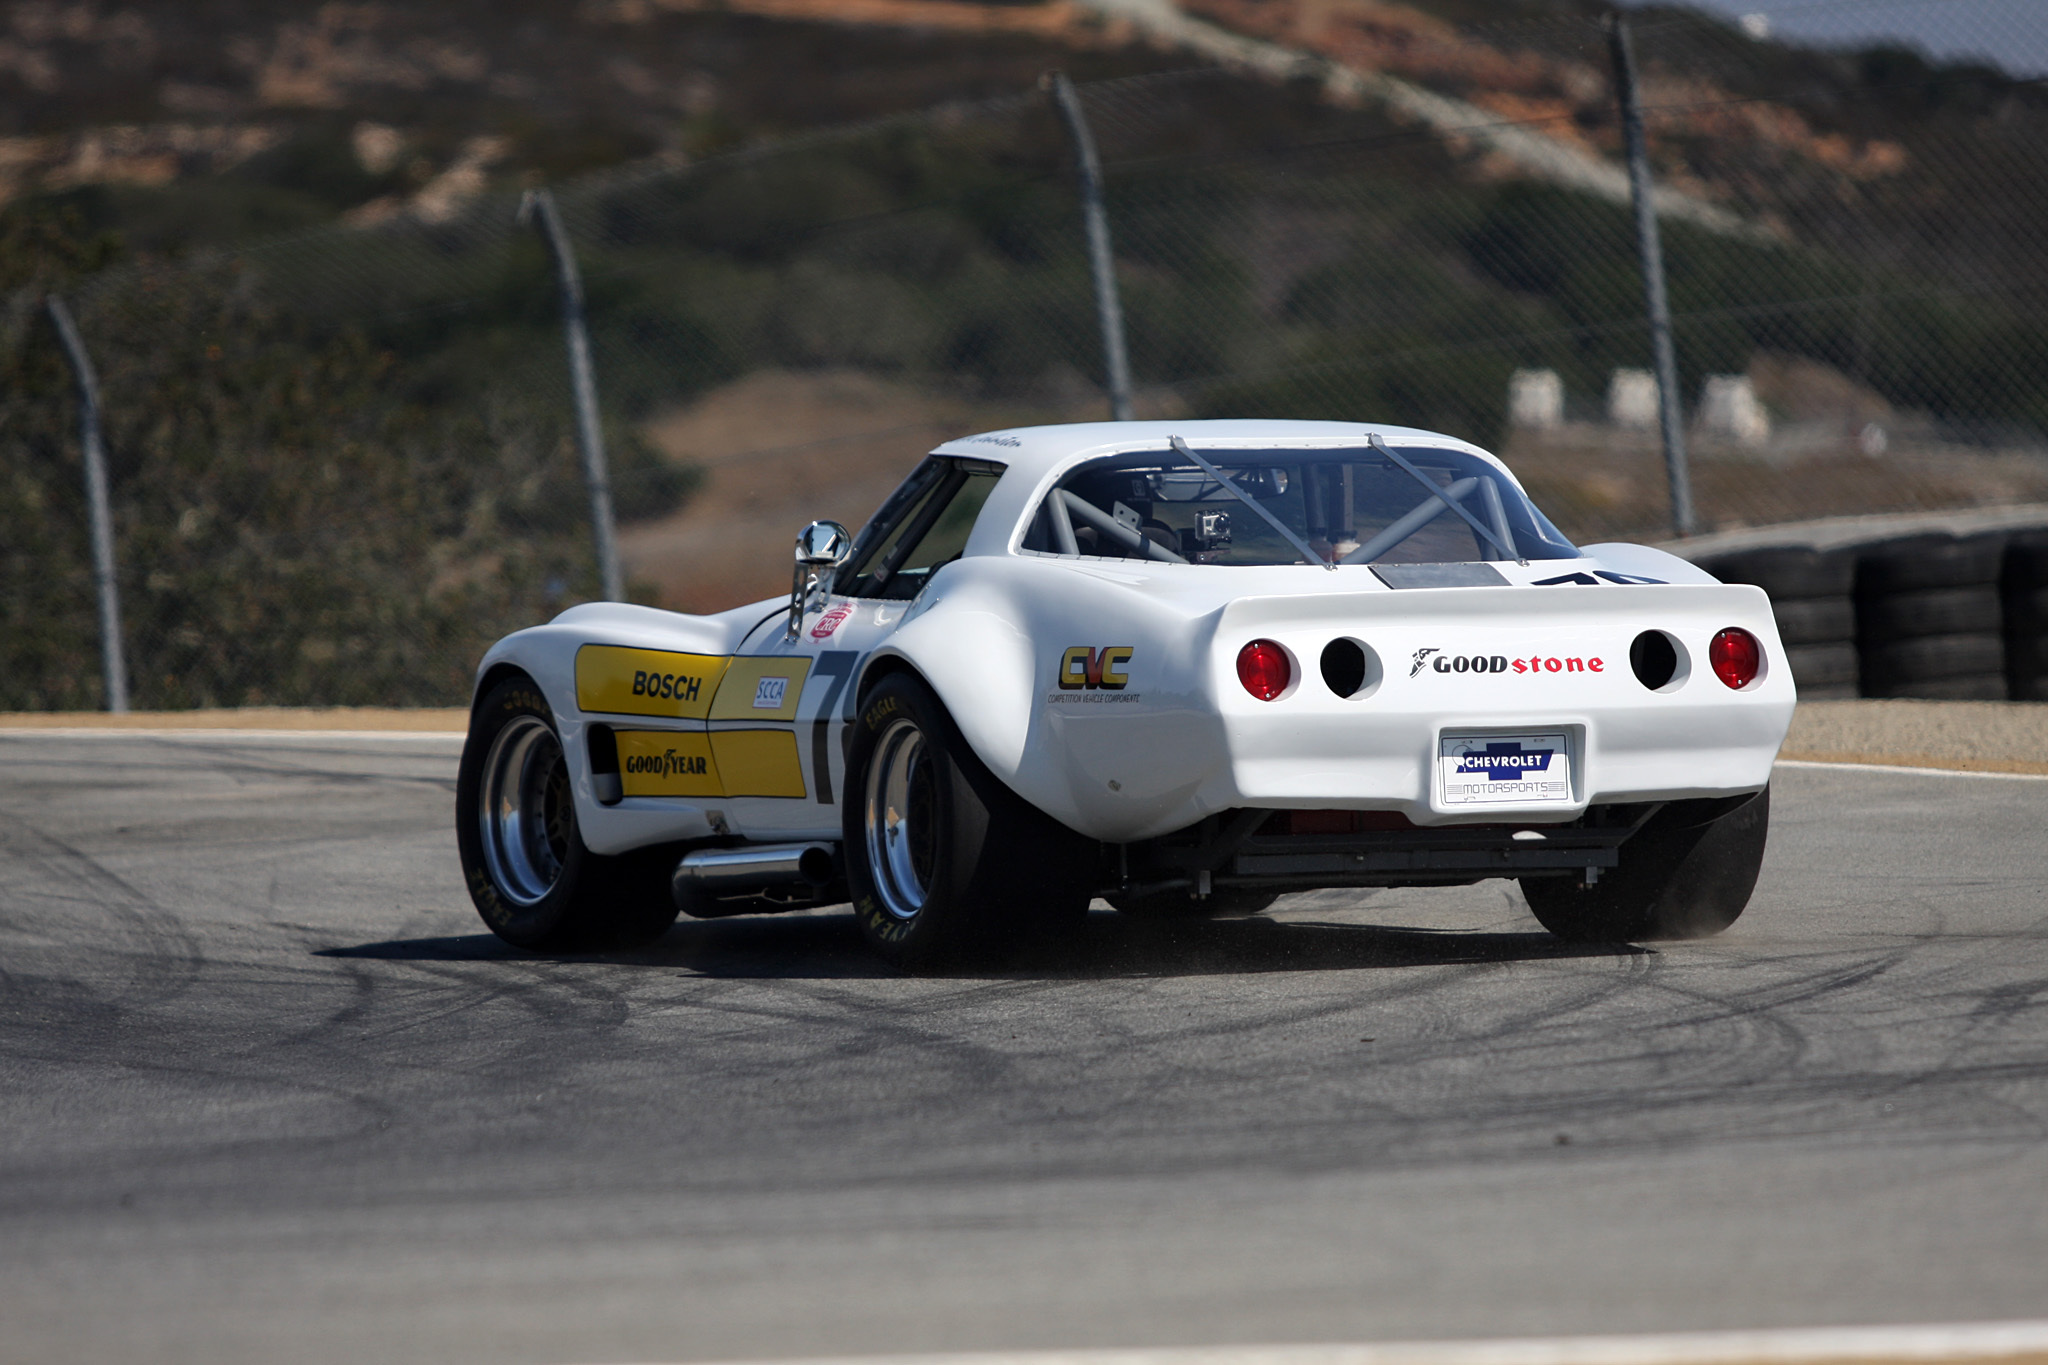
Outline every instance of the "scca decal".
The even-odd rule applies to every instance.
[[[1604,673],[1604,659],[1597,657],[1568,656],[1564,657],[1531,656],[1526,658],[1501,656],[1456,656],[1442,654],[1433,649],[1418,651],[1411,677],[1426,665],[1438,673],[1579,673],[1583,672]]]
[[[1063,656],[1058,681],[1061,690],[1121,690],[1128,685],[1128,677],[1124,667],[1134,655],[1134,646],[1109,646],[1098,649],[1085,646],[1075,646],[1066,650]]]

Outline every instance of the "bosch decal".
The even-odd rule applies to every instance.
[[[632,687],[632,695],[691,701],[697,700],[702,681],[701,677],[694,676],[636,671]]]

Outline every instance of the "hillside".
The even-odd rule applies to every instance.
[[[490,187],[562,178],[643,159],[673,165],[796,132],[1028,90],[1044,69],[1064,66],[1082,81],[1186,65],[1190,59],[1133,23],[1114,0],[559,0],[454,0],[429,6],[230,0],[125,5],[14,0],[0,10],[0,204],[57,195],[79,204],[89,225],[118,229],[131,249],[169,250],[304,227],[342,215],[367,223],[404,208],[439,216]],[[1929,67],[1907,53],[1820,54],[1747,41],[1726,24],[1682,11],[1653,12],[1637,21],[1665,181],[1715,203],[1802,193],[1785,178],[1805,165],[1862,181],[1896,178],[1916,189],[1960,168],[1934,151],[1966,130],[2022,141],[2048,129],[2048,96],[1985,69]],[[1591,23],[1603,6],[1576,0],[1187,0],[1188,16],[1354,70],[1398,78],[1597,156],[1615,151],[1604,53]]]
[[[1504,445],[1570,535],[1657,535],[1667,523],[1653,436],[1605,421],[1609,375],[1645,363],[1641,297],[1598,28],[1564,0],[1191,0],[1178,11],[1149,0],[723,0],[722,4],[296,5],[217,1],[190,6],[0,7],[0,90],[12,200],[0,208],[0,444],[10,463],[0,494],[0,699],[20,706],[91,705],[91,607],[70,383],[35,313],[41,288],[71,291],[104,382],[138,695],[149,705],[457,698],[483,641],[593,591],[553,281],[537,240],[512,220],[521,186],[555,186],[581,259],[632,591],[674,607],[718,608],[786,586],[788,535],[813,514],[857,521],[922,448],[958,429],[1099,415],[1101,359],[1066,138],[1036,82],[1052,66],[1075,72],[1100,142],[1141,412],[1392,419]],[[1750,375],[1772,421],[1761,445],[1695,433],[1707,525],[2043,496],[2048,336],[2034,291],[2048,280],[2034,209],[2048,138],[2040,89],[1894,54],[1805,54],[1675,10],[1639,16],[1685,394],[1713,375]],[[1507,430],[1508,377],[1526,366],[1555,371],[1567,397],[1556,431]]]
[[[673,164],[794,132],[1026,89],[1050,66],[1067,66],[1083,79],[1170,66],[1172,55],[1101,39],[1101,26],[1040,23],[1036,6],[989,6],[982,25],[931,21],[974,17],[985,7],[959,4],[687,5],[566,0],[457,0],[417,6],[266,0],[195,0],[191,3],[50,5],[15,0],[0,13],[0,201],[58,194],[82,205],[92,224],[118,228],[132,247],[163,250],[303,227],[349,213],[368,221],[408,200],[440,214],[489,187],[564,177],[644,159]]]

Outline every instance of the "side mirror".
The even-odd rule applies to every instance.
[[[797,564],[814,569],[835,568],[844,563],[852,549],[852,535],[843,524],[832,521],[812,521],[800,532],[796,540],[795,559]]]
[[[799,636],[803,617],[821,575],[845,563],[852,551],[853,537],[846,527],[834,521],[812,521],[800,532],[796,540],[794,557],[795,563],[790,605],[785,640],[794,642]]]

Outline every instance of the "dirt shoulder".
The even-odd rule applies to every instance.
[[[1952,702],[1905,700],[1808,701],[1799,707],[1780,757],[1793,760],[1888,764],[1981,771],[2048,774],[2048,703]]]
[[[1994,772],[2048,773],[2048,703],[1993,703],[1896,700],[1802,702],[1781,755],[1792,760],[1881,764]],[[461,709],[336,708],[257,708],[111,714],[91,712],[0,713],[0,731],[34,729],[340,731],[463,733],[468,713]]]

